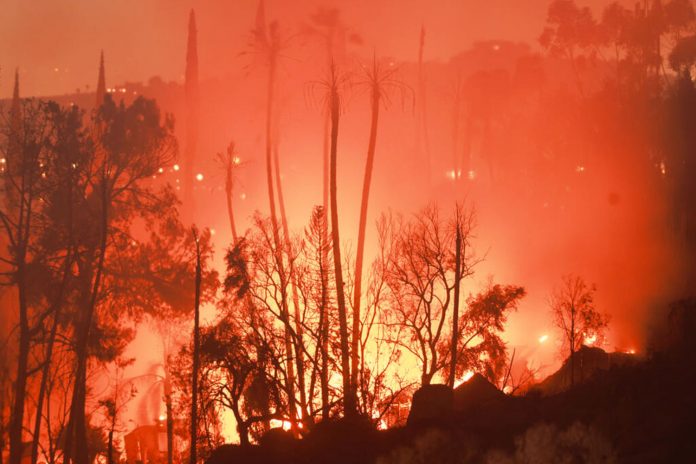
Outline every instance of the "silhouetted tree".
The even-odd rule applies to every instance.
[[[554,290],[551,296],[550,305],[554,325],[561,333],[563,342],[562,347],[569,353],[570,367],[570,384],[574,386],[575,378],[575,355],[587,338],[595,337],[600,344],[609,321],[608,316],[600,312],[595,308],[594,299],[595,287],[587,284],[581,277],[572,275],[563,277],[561,285]]]
[[[389,102],[389,91],[400,90],[403,94],[408,88],[395,77],[397,70],[393,63],[385,64],[379,63],[374,55],[371,69],[364,69],[365,77],[365,84],[369,88],[371,119],[367,155],[363,181],[355,266],[353,300],[353,317],[351,347],[351,380],[354,390],[358,384],[361,328],[360,326],[361,320],[362,276],[368,205],[376,146],[380,106]]]

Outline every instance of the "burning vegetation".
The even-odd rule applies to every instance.
[[[199,32],[195,11],[189,13],[183,82],[107,85],[105,57],[101,54],[96,91],[46,98],[21,96],[22,69],[15,72],[11,98],[0,102],[0,463],[25,464],[293,462],[490,462],[684,462],[696,456],[688,431],[695,427],[696,405],[692,398],[695,320],[696,176],[696,14],[691,0],[654,0],[627,7],[621,1],[593,9],[569,0],[551,0],[534,46],[503,40],[467,43],[446,62],[429,58],[427,24],[415,25],[413,60],[366,52],[359,24],[349,24],[328,0],[296,25],[266,18],[283,15],[261,1],[248,14],[250,34],[232,74],[213,78],[199,72]]]

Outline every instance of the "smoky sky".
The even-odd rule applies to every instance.
[[[146,81],[153,76],[179,82],[183,81],[187,12],[193,7],[197,14],[202,79],[225,75],[240,67],[239,53],[245,48],[257,6],[258,0],[1,0],[0,8],[0,96],[10,96],[12,71],[19,67],[24,95],[53,95],[92,89],[96,78],[98,57],[101,49],[105,51],[111,83]],[[405,61],[414,60],[421,23],[428,31],[427,59],[445,61],[478,40],[498,39],[527,42],[536,47],[536,40],[543,26],[549,0],[269,0],[266,5],[268,19],[276,19],[289,31],[296,29],[318,7],[338,8],[346,24],[362,38],[361,53],[392,57]],[[598,10],[608,2],[600,0],[581,2]]]

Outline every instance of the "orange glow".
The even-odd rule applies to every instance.
[[[474,372],[468,369],[460,379],[456,380],[454,386],[455,388],[460,385],[467,382],[468,381],[474,376]]]

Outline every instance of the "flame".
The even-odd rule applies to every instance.
[[[544,334],[539,337],[538,342],[541,344],[545,343],[548,339],[548,335],[546,334]]]
[[[593,335],[587,336],[585,337],[584,341],[585,345],[587,345],[589,346],[594,344],[597,340],[597,335],[595,334],[591,334]]]
[[[468,381],[473,377],[474,373],[473,371],[469,370],[464,373],[463,377],[457,380],[454,385],[455,388],[462,384],[467,382]]]

